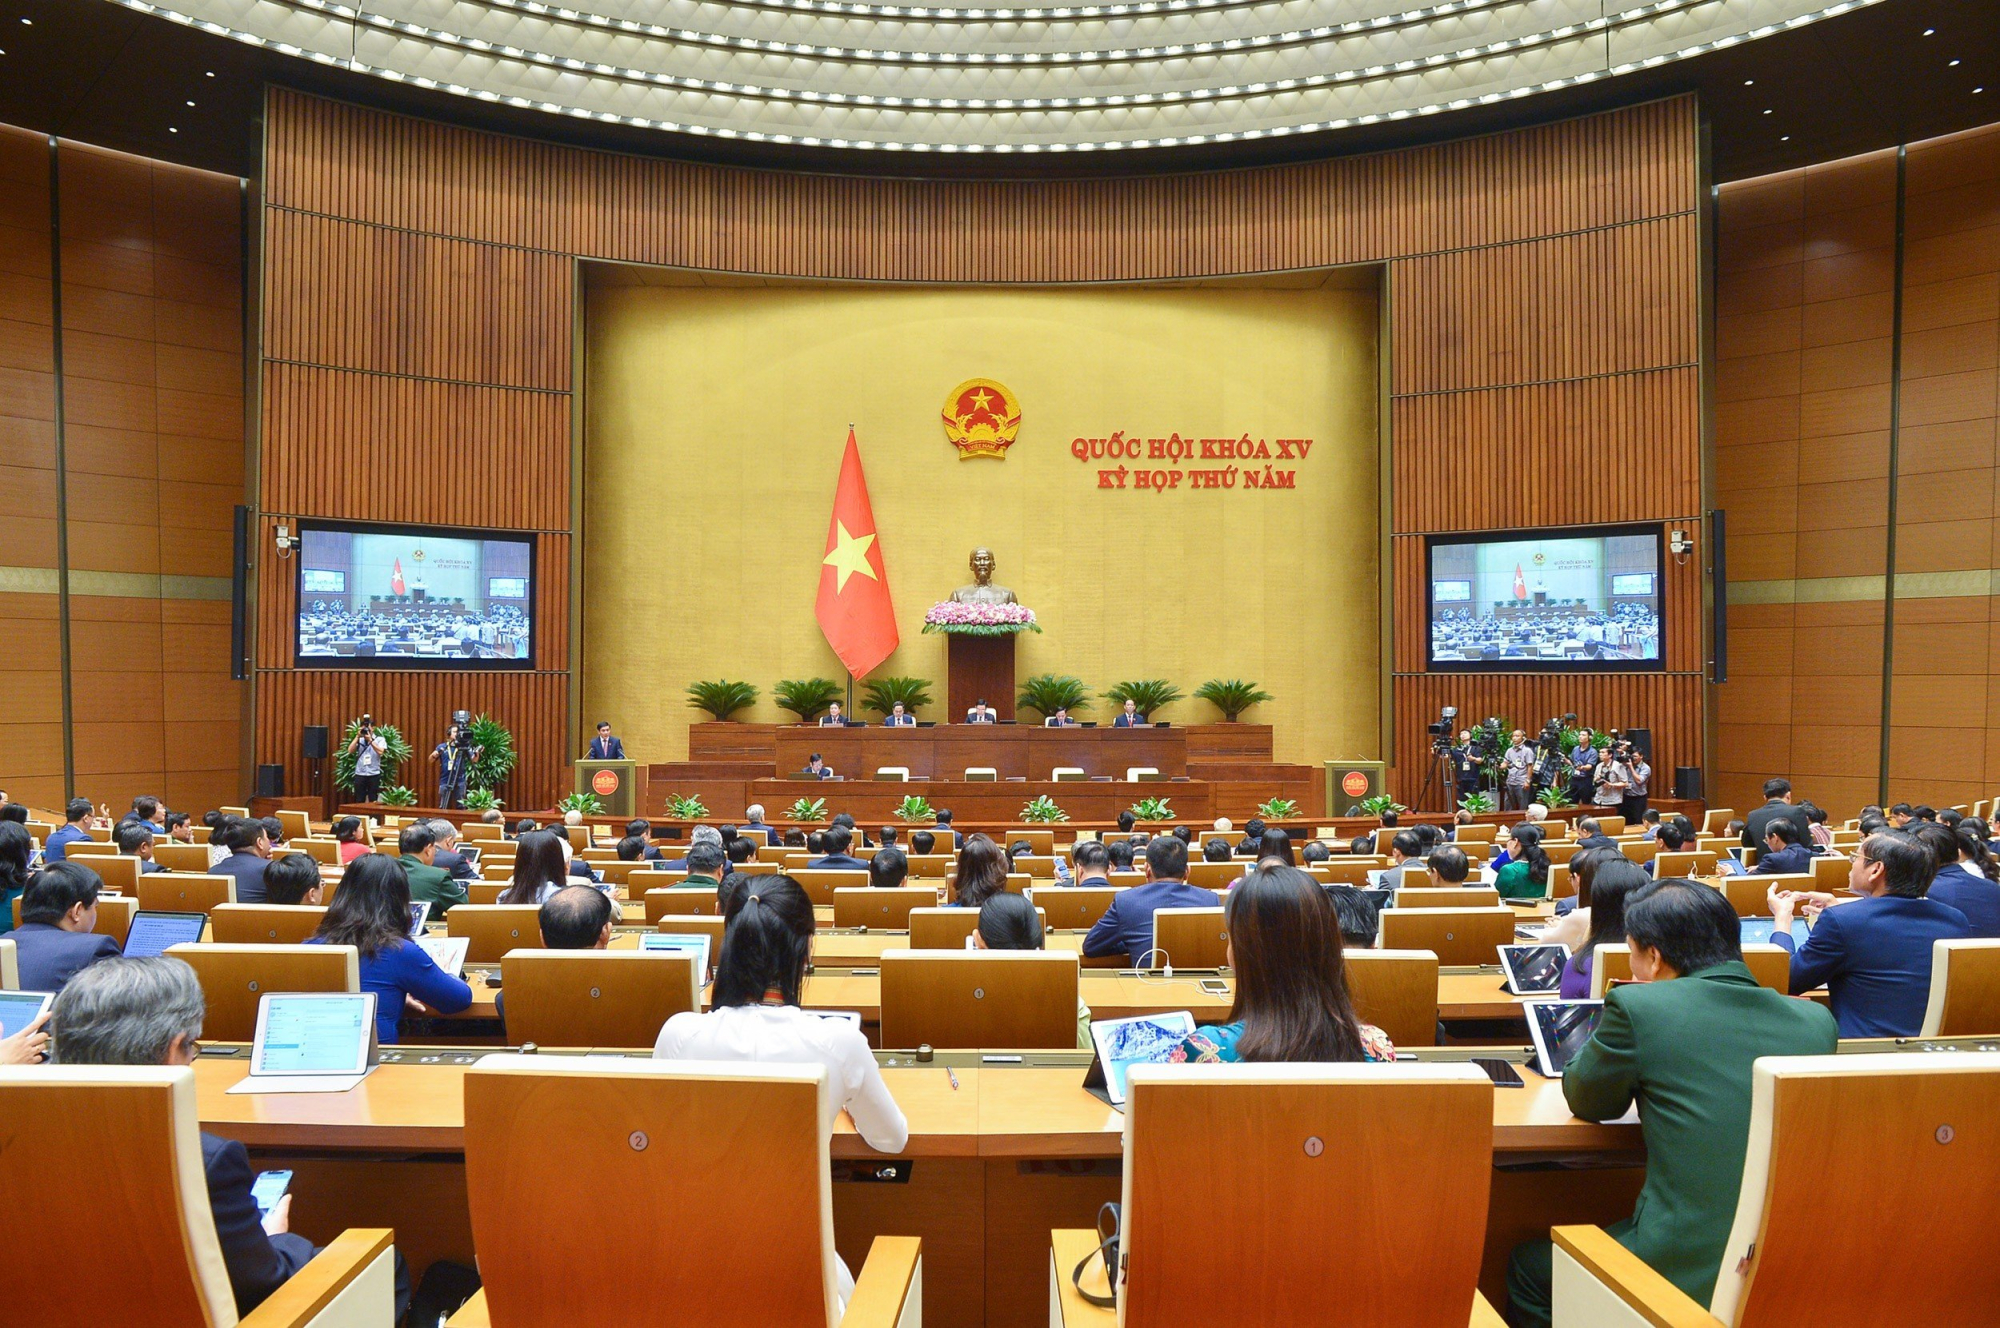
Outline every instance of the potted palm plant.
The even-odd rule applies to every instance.
[[[1242,714],[1252,707],[1273,700],[1271,694],[1262,690],[1253,682],[1235,679],[1229,680],[1210,679],[1194,691],[1195,698],[1209,702],[1222,712],[1225,722],[1238,722]]]
[[[827,710],[831,703],[841,698],[845,688],[832,679],[816,677],[807,679],[781,680],[773,690],[773,698],[780,707],[797,715],[801,723],[810,723]]]
[[[1080,679],[1071,676],[1045,673],[1027,679],[1020,686],[1016,702],[1017,709],[1033,710],[1045,717],[1052,715],[1058,710],[1075,710],[1087,707],[1092,695]]]
[[[1133,702],[1138,713],[1153,718],[1156,712],[1182,698],[1184,694],[1178,687],[1163,679],[1148,679],[1120,682],[1105,691],[1105,698],[1120,708],[1128,700]]]
[[[918,709],[932,704],[929,680],[914,677],[894,675],[870,680],[863,691],[862,707],[887,717],[896,704],[902,704],[908,714],[914,715]]]
[[[707,712],[718,722],[728,722],[733,714],[754,705],[759,695],[758,689],[747,682],[730,680],[711,680],[689,683],[686,689],[689,707]]]

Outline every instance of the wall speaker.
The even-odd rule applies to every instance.
[[[261,764],[257,766],[255,784],[255,795],[259,797],[284,797],[285,770],[282,764]]]
[[[309,725],[302,728],[302,755],[309,760],[324,760],[328,757],[329,727],[324,725]]]
[[[1653,743],[1650,728],[1628,728],[1623,731],[1623,737],[1632,743],[1636,751],[1650,763],[1653,756]]]
[[[1675,767],[1674,796],[1677,800],[1699,801],[1704,799],[1704,789],[1703,770],[1698,767]]]

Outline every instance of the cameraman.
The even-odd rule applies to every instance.
[[[1625,746],[1625,762],[1629,775],[1624,794],[1622,810],[1629,826],[1636,826],[1646,815],[1649,797],[1649,782],[1652,770],[1644,755],[1628,740]]]
[[[1457,745],[1449,750],[1456,783],[1454,803],[1477,790],[1479,775],[1479,763],[1474,749],[1470,729],[1459,732]]]
[[[1628,790],[1632,781],[1632,773],[1629,763],[1629,744],[1621,742],[1612,745],[1596,767],[1592,804],[1608,814],[1614,808],[1622,808]]]
[[[459,806],[465,797],[471,765],[478,759],[482,749],[472,746],[470,735],[455,721],[449,727],[445,740],[436,746],[432,754],[440,765],[437,807],[448,810]]]
[[[1596,767],[1602,755],[1595,745],[1594,736],[1588,728],[1578,732],[1577,742],[1569,757],[1570,770],[1566,792],[1572,803],[1582,805],[1593,800],[1596,781]]]
[[[363,714],[355,737],[346,750],[355,757],[353,776],[353,792],[357,801],[371,803],[379,801],[383,771],[383,755],[386,750],[386,740],[376,733],[371,715]]]

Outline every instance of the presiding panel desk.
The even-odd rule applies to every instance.
[[[840,1254],[854,1267],[877,1235],[918,1236],[924,1248],[924,1315],[926,1324],[1021,1328],[1048,1323],[1049,1231],[1091,1225],[1100,1204],[1120,1197],[1123,1116],[1081,1087],[1089,1055],[1076,1052],[936,1052],[928,1062],[905,1050],[877,1053],[887,1086],[909,1121],[909,1143],[894,1157],[870,1150],[842,1115],[832,1142],[835,1235]],[[417,1278],[435,1259],[474,1262],[463,1158],[465,1069],[494,1048],[390,1047],[376,1070],[355,1089],[339,1094],[247,1096],[226,1093],[248,1070],[246,1046],[210,1043],[195,1065],[201,1129],[246,1144],[258,1166],[294,1169],[292,1228],[317,1241],[364,1219],[391,1227]],[[1492,1092],[1494,1169],[1480,1285],[1490,1302],[1504,1304],[1506,1258],[1517,1243],[1557,1225],[1616,1222],[1629,1214],[1643,1176],[1643,1138],[1636,1122],[1593,1123],[1571,1116],[1558,1081],[1544,1079],[1510,1052],[1525,1086]],[[1971,1050],[1980,1038],[1931,1042],[1851,1042],[1841,1052]],[[1458,1062],[1480,1051],[1421,1049],[1405,1059]],[[615,1050],[565,1049],[540,1055],[645,1055]],[[1411,1157],[1411,1184],[1423,1184],[1423,1158]]]
[[[1188,775],[1188,738],[1185,730],[1172,727],[1096,728],[953,724],[930,727],[851,726],[847,727],[787,726],[776,730],[776,771],[781,777],[803,769],[815,751],[839,774],[851,780],[871,779],[878,768],[907,766],[912,780],[962,780],[968,768],[992,768],[1001,780],[1051,781],[1057,767],[1076,767],[1091,775],[1123,780],[1128,768],[1151,767],[1166,779]]]

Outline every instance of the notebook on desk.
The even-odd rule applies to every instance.
[[[261,997],[248,1076],[225,1091],[230,1094],[338,1093],[353,1089],[373,1070],[376,1059],[375,992],[266,994]]]

